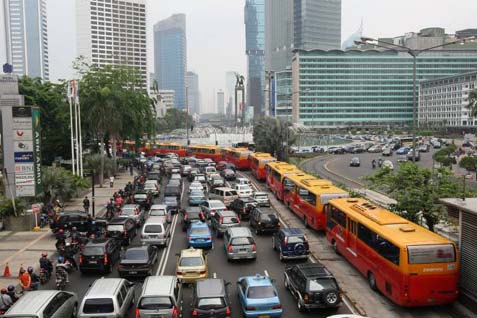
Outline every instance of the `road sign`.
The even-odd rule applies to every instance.
[[[40,205],[38,204],[32,204],[32,213],[35,214],[39,214],[40,212]]]

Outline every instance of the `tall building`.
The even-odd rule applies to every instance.
[[[265,37],[266,43],[265,47],[266,63],[266,69],[269,70],[280,71],[291,65],[293,45],[294,27],[293,1],[289,0],[266,0],[265,5]]]
[[[341,0],[293,0],[294,24],[294,48],[307,50],[318,49],[326,50],[337,49],[341,48]]]
[[[385,51],[370,50],[366,51],[352,50],[347,51],[297,50],[292,63],[292,76],[293,122],[301,125],[319,127],[366,127],[411,126],[413,117],[413,59],[404,51],[389,50]],[[458,49],[443,49],[422,53],[417,59],[417,79],[420,81],[474,71],[477,69],[477,50],[464,48]]]
[[[187,73],[186,80],[187,92],[189,109],[189,113],[192,114],[199,114],[201,110],[200,109],[200,105],[199,82],[199,75],[193,72],[189,71]]]
[[[44,80],[49,80],[49,61],[48,50],[47,21],[46,0],[3,0],[5,20],[5,26],[7,62],[13,65],[13,72],[18,75],[27,75],[31,77],[38,77]]]
[[[220,114],[225,114],[226,109],[225,108],[225,95],[224,91],[220,90],[217,93],[216,101],[217,113]]]
[[[147,78],[146,25],[145,0],[122,0],[118,1],[108,0],[76,0],[77,47],[78,55],[84,57],[88,61],[95,65],[101,66],[110,65],[123,65],[135,68],[139,71],[142,81],[142,87],[146,90],[149,84]]]
[[[155,75],[160,89],[175,90],[175,106],[178,108],[184,108],[186,102],[185,98],[187,65],[186,42],[186,18],[185,14],[175,14],[168,18],[157,22],[154,26],[154,49]]]
[[[246,0],[244,16],[245,23],[246,43],[246,54],[248,58],[248,70],[246,78],[247,82],[247,87],[246,91],[247,95],[246,102],[246,106],[254,108],[254,113],[256,117],[260,116],[265,113],[264,97],[265,79],[265,0]]]
[[[226,90],[225,88],[226,109],[226,114],[227,116],[231,116],[234,112],[235,106],[235,96],[236,72],[231,71],[227,71],[229,72],[226,72],[225,80],[225,84]]]
[[[157,94],[161,97],[161,100],[165,103],[166,107],[166,109],[174,108],[175,106],[175,91],[173,90],[158,90]]]

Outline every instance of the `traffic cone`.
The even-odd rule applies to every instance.
[[[9,265],[10,264],[6,263],[3,275],[3,277],[11,277],[11,275]]]
[[[19,276],[18,274],[19,278],[23,269],[24,271],[23,265],[22,263],[20,266],[19,272]]]

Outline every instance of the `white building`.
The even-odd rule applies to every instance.
[[[418,124],[420,128],[433,127],[459,127],[472,126],[477,124],[477,120],[469,117],[469,109],[467,109],[469,92],[477,87],[477,72],[470,72],[431,80],[421,81],[419,91]]]
[[[166,109],[173,108],[175,107],[175,91],[173,90],[158,90],[158,95],[160,95],[166,106]]]
[[[31,77],[39,77],[45,80],[49,80],[48,44],[47,29],[47,21],[46,0],[3,0],[3,5],[5,28],[6,48],[7,62],[13,66],[13,72],[18,75],[27,75]]]
[[[187,100],[189,108],[189,113],[192,114],[199,114],[200,112],[200,103],[199,82],[199,78],[198,74],[190,71],[188,71],[186,77],[187,96]]]
[[[99,66],[110,65],[126,65],[138,69],[141,75],[143,83],[143,87],[146,89],[148,83],[146,39],[146,0],[76,0],[77,48],[78,55],[85,57],[87,61]]]
[[[220,89],[217,93],[216,101],[217,113],[220,114],[225,114],[226,111],[225,106],[225,93],[221,90]]]

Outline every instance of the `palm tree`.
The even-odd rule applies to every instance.
[[[476,118],[477,116],[477,89],[473,89],[475,90],[470,91],[468,98],[468,103],[466,107],[470,112],[469,117],[474,118]]]

